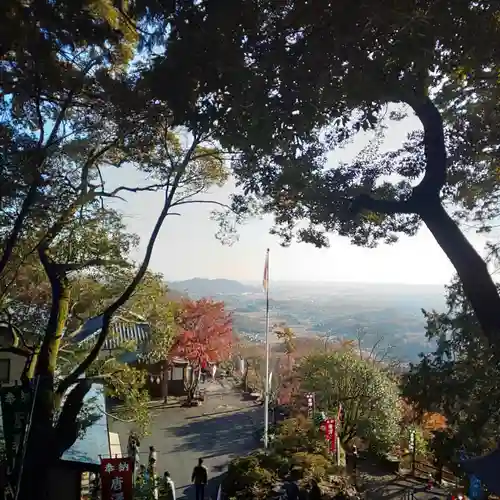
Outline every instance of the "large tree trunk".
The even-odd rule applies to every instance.
[[[49,500],[48,472],[57,459],[57,455],[54,437],[53,418],[53,380],[49,377],[41,377],[34,389],[37,393],[36,404],[34,408],[25,456],[22,467],[20,488],[18,500],[26,500],[36,498],[43,500]]]
[[[500,297],[496,286],[483,259],[476,251],[444,208],[439,201],[425,205],[420,214],[423,220],[455,268],[463,286],[465,294],[469,300],[486,337],[492,347],[500,351]]]

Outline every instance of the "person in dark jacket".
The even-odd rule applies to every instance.
[[[203,460],[201,457],[198,461],[198,465],[194,467],[191,480],[195,485],[196,496],[196,500],[204,500],[205,487],[208,481],[208,476],[206,468],[203,465]]]

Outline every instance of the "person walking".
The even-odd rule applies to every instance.
[[[192,474],[192,478],[191,479],[195,486],[196,500],[204,500],[205,488],[208,481],[208,476],[207,471],[203,463],[203,459],[199,457],[198,465],[194,467]]]
[[[157,454],[156,450],[154,446],[150,446],[149,448],[148,467],[150,470],[150,474],[152,475],[154,474],[156,470],[157,460]]]
[[[163,482],[161,488],[161,500],[176,500],[175,485],[168,471],[164,472]]]

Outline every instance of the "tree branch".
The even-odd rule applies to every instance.
[[[110,192],[100,191],[102,192],[96,192],[96,196],[107,197],[117,197],[118,193],[124,191],[137,193],[138,192],[153,191],[157,191],[161,189],[165,189],[165,184],[154,184],[149,186],[139,187],[134,187],[121,186],[117,188]]]
[[[447,159],[444,135],[444,129],[441,114],[430,98],[426,96],[422,98],[407,99],[408,104],[410,105],[421,122],[424,130],[424,145],[426,161],[426,170],[423,178],[419,185],[414,188],[414,195],[438,197],[442,188],[446,182],[446,175]]]
[[[351,201],[351,211],[356,214],[363,210],[365,210],[390,215],[397,214],[395,213],[408,214],[415,213],[415,208],[410,200],[392,200],[376,199],[366,194],[361,194]]]
[[[212,204],[217,205],[226,209],[231,210],[231,207],[226,204],[219,202],[211,200],[195,200],[181,199],[180,201],[176,202],[174,202],[171,206],[172,208],[178,206],[182,205],[199,203],[202,204]]]
[[[17,347],[11,346],[10,347],[6,347],[0,348],[0,353],[9,353],[14,354],[25,357],[25,358],[29,358],[32,354],[31,352],[25,349]]]
[[[51,147],[56,138],[67,111],[80,87],[79,85],[75,85],[68,93],[62,104],[53,126],[49,137],[43,147],[39,147],[34,153],[36,158],[33,170],[33,179],[31,183],[27,194],[20,209],[8,238],[4,246],[2,257],[0,259],[0,276],[6,267],[21,233],[24,222],[31,208],[35,201],[37,193],[41,180],[41,170],[45,162],[47,154],[47,149]],[[91,61],[84,69],[85,76],[98,61]]]
[[[56,392],[61,395],[83,375],[97,358],[102,347],[108,335],[112,318],[115,313],[127,302],[132,295],[143,278],[148,268],[154,247],[163,223],[169,212],[178,186],[196,148],[199,143],[199,139],[195,136],[189,150],[186,154],[180,167],[176,174],[174,181],[170,190],[166,189],[164,205],[151,234],[142,264],[131,282],[119,298],[105,310],[102,315],[103,319],[101,331],[95,344],[91,351],[76,369],[60,382]]]

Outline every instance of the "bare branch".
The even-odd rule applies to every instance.
[[[221,202],[219,202],[212,200],[183,200],[181,201],[172,203],[172,207],[183,205],[199,203],[204,204],[213,204],[229,210],[232,210],[230,206]]]
[[[102,192],[96,192],[96,196],[105,197],[118,197],[117,194],[123,191],[136,193],[138,192],[150,192],[157,191],[161,189],[165,189],[165,184],[152,184],[152,185],[140,187],[133,187],[121,186],[117,188],[110,192],[100,191]]]

